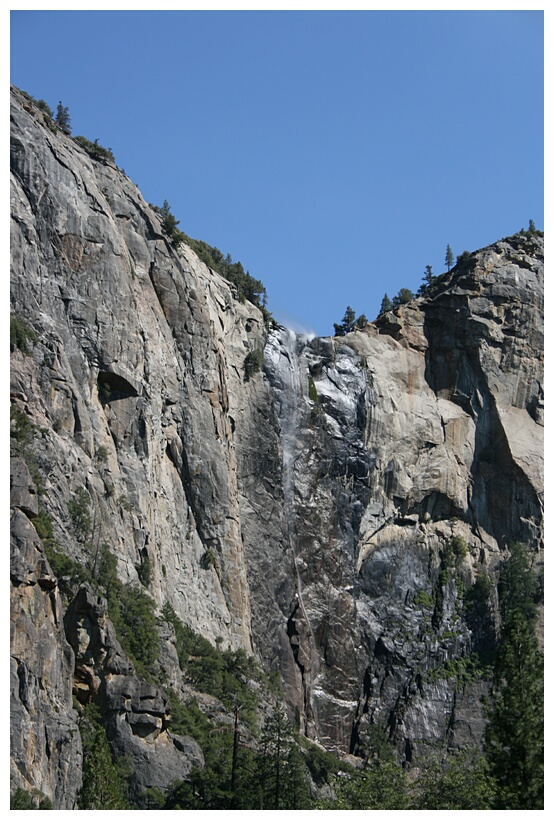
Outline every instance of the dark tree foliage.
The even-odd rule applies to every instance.
[[[174,247],[178,247],[186,238],[185,234],[176,227],[180,224],[180,221],[176,219],[172,212],[169,204],[167,200],[165,200],[161,208],[157,209],[162,218],[162,230],[168,237]]]
[[[471,631],[475,650],[482,665],[489,665],[493,660],[495,649],[495,630],[491,603],[492,585],[489,577],[485,574],[478,574],[474,584],[464,592],[464,613],[465,619]]]
[[[318,801],[317,808],[321,809],[390,810],[405,810],[410,808],[410,801],[407,776],[403,769],[395,762],[379,760],[361,770],[352,770],[347,773],[340,773],[332,778],[332,787],[337,799],[333,800],[324,798]]]
[[[244,364],[245,380],[247,381],[257,372],[262,368],[264,360],[263,355],[263,351],[259,349],[254,350],[249,352],[245,358]]]
[[[249,272],[245,271],[240,261],[234,262],[230,254],[225,255],[216,247],[211,246],[202,241],[186,237],[187,243],[207,266],[221,275],[235,286],[238,299],[242,301],[247,300],[259,307],[267,323],[272,316],[267,309],[267,295],[265,287],[261,281],[251,276]]]
[[[180,701],[176,693],[169,689],[172,719],[172,732],[189,735],[199,743],[204,754],[205,766],[192,771],[186,781],[179,781],[169,790],[163,809],[247,809],[255,807],[251,794],[254,787],[255,753],[241,741],[247,729],[242,719],[242,710],[238,709],[238,723],[236,736],[229,725],[216,724],[201,711],[193,699],[185,704]]]
[[[72,499],[68,503],[68,509],[74,530],[79,539],[85,541],[89,535],[92,521],[90,511],[90,498],[89,494],[84,487],[80,487],[74,494]]]
[[[186,780],[174,784],[167,795],[163,809],[238,809],[242,810],[281,809],[298,810],[311,808],[312,802],[308,783],[305,759],[291,726],[277,706],[266,721],[257,751],[244,743],[244,725],[240,716],[242,711],[235,706],[235,727],[220,725],[216,727],[194,706],[201,718],[192,731],[204,751],[205,767],[194,769]],[[207,723],[198,734],[194,734],[201,723]],[[185,725],[190,726],[188,718]]]
[[[116,628],[119,640],[127,653],[131,656],[140,672],[147,677],[151,678],[154,672],[159,650],[160,641],[153,599],[140,589],[130,585],[121,585],[115,601],[113,597],[110,609],[110,617]]]
[[[405,288],[401,288],[396,296],[393,297],[392,304],[393,308],[399,307],[401,305],[406,304],[413,300],[414,296],[413,292],[409,289]]]
[[[103,728],[97,728],[89,748],[85,750],[83,770],[83,784],[78,799],[79,808],[89,810],[120,810],[128,808],[124,795],[123,786],[117,768],[113,763],[108,743]]]
[[[501,571],[498,586],[499,605],[501,617],[503,622],[507,621],[510,615],[517,611],[521,612],[530,625],[535,624],[537,616],[537,603],[539,602],[538,579],[532,568],[531,556],[522,544],[517,543],[510,547],[510,553]]]
[[[67,106],[63,106],[62,102],[59,101],[56,112],[55,120],[58,126],[64,131],[69,134],[71,133],[71,123],[70,119],[69,110]]]
[[[385,294],[382,300],[379,315],[392,310],[393,306],[388,294]]]
[[[347,334],[353,331],[356,325],[356,315],[353,309],[349,306],[347,306],[342,322],[340,324],[334,323],[335,336],[339,337]]]
[[[425,270],[422,283],[418,291],[418,295],[426,295],[429,291],[435,279],[435,277],[432,271],[432,266],[428,265],[425,268]]]
[[[518,543],[512,547],[499,581],[499,599],[502,621],[500,638],[494,665],[494,681],[489,723],[486,734],[486,752],[497,787],[496,809],[543,809],[544,751],[544,726],[543,658],[539,648],[536,633],[538,584],[525,548]]]
[[[33,345],[37,343],[38,337],[35,332],[23,318],[14,314],[10,314],[10,345],[14,348],[18,348],[23,353],[27,355],[30,353],[29,344]]]
[[[464,250],[461,254],[456,257],[456,265],[464,264],[470,260],[472,256],[471,252]]]
[[[113,162],[115,161],[113,153],[110,148],[105,148],[99,144],[99,140],[96,139],[92,142],[83,136],[75,136],[75,141],[82,146],[93,159],[104,162],[109,161]]]
[[[446,250],[445,259],[445,263],[447,267],[447,268],[449,272],[454,262],[454,258],[452,250],[449,244],[448,243]]]
[[[184,624],[178,617],[170,605],[166,604],[162,611],[163,618],[174,626],[177,652],[181,669],[185,674],[186,679],[199,690],[219,698],[230,712],[237,704],[241,710],[241,721],[253,730],[256,724],[255,708],[257,701],[256,695],[248,685],[249,680],[262,681],[263,675],[252,657],[243,650],[239,649],[235,651],[227,650],[221,651],[200,635]]]
[[[50,107],[42,98],[37,101],[37,107],[51,119],[54,117],[53,113]]]
[[[10,796],[10,810],[51,810],[53,807],[51,800],[36,790],[31,793],[19,787]]]
[[[310,807],[310,795],[306,775],[306,769],[292,727],[279,706],[276,706],[264,725],[261,741],[261,756],[258,761],[257,772],[258,787],[256,791],[259,802],[258,809],[291,810],[306,809]]]
[[[413,808],[417,810],[485,810],[494,808],[495,787],[486,760],[472,748],[449,756],[444,761],[438,756],[429,756],[420,763],[421,773],[416,783]]]
[[[91,557],[87,570],[92,581],[104,590],[108,604],[108,615],[114,626],[120,643],[135,665],[139,673],[149,680],[156,680],[160,640],[154,600],[140,587],[129,584],[122,584],[117,577],[117,560],[105,544],[100,544]]]

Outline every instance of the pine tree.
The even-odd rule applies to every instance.
[[[336,796],[335,800],[324,798],[318,801],[317,807],[321,809],[375,810],[401,810],[410,808],[406,774],[396,762],[379,760],[361,771],[353,771],[346,776],[342,775],[333,777],[332,787]]]
[[[494,666],[494,679],[490,720],[486,733],[485,751],[497,784],[497,808],[513,810],[517,809],[532,810],[543,809],[544,734],[543,721],[544,693],[543,688],[543,659],[535,632],[537,615],[536,602],[538,584],[523,545],[514,545],[501,575],[499,586],[499,599],[502,622],[500,639]]]
[[[449,272],[454,262],[454,258],[452,250],[449,244],[447,244],[445,259],[445,263],[447,266]]]
[[[56,114],[55,120],[61,129],[69,134],[71,133],[71,127],[69,111],[68,107],[64,106],[61,101],[59,101]]]
[[[257,808],[281,810],[297,810],[309,808],[310,799],[303,760],[294,737],[293,729],[280,708],[276,706],[272,714],[266,721],[262,735],[262,754],[257,773],[259,801]]]
[[[386,292],[382,300],[379,315],[392,310],[393,306],[391,300]]]
[[[414,299],[414,293],[409,289],[405,288],[401,288],[396,296],[393,297],[392,304],[393,308],[408,303]]]
[[[349,306],[347,306],[342,323],[338,324],[334,322],[335,336],[343,336],[353,331],[356,323],[356,315],[353,309]]]
[[[167,200],[165,200],[159,212],[162,218],[162,229],[171,241],[174,247],[178,247],[186,238],[184,233],[177,228],[180,223],[180,221],[176,219],[172,212],[169,204]]]
[[[80,809],[95,810],[118,810],[127,808],[123,793],[122,786],[117,769],[112,761],[104,730],[100,727],[95,733],[91,748],[85,759],[83,770],[83,782],[78,801]]]
[[[493,779],[490,775],[487,762],[475,748],[470,748],[450,755],[444,761],[435,756],[429,756],[420,763],[421,774],[415,785],[416,795],[414,809],[419,810],[485,810],[493,808],[495,795]]]
[[[431,286],[435,278],[430,265],[426,265],[423,277],[423,282],[418,291],[418,295],[425,295],[428,293]]]

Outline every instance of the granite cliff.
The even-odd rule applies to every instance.
[[[543,240],[539,234],[519,233],[465,257],[422,296],[343,338],[307,338],[266,322],[258,307],[238,298],[233,285],[208,268],[186,243],[175,248],[162,229],[160,217],[112,160],[96,157],[58,128],[24,95],[12,89],[11,194],[11,308],[20,339],[11,346],[12,456],[11,509],[12,651],[12,785],[40,791],[60,809],[74,808],[83,775],[78,705],[93,701],[101,710],[112,749],[131,758],[136,794],[151,786],[162,789],[204,761],[198,743],[171,731],[171,707],[163,686],[147,680],[125,653],[108,614],[104,592],[87,581],[67,583],[52,567],[44,542],[78,565],[91,567],[104,547],[115,557],[119,583],[145,591],[159,614],[167,603],[183,622],[219,646],[246,651],[279,676],[290,714],[307,737],[340,754],[361,754],[372,726],[383,726],[404,760],[416,760],[420,747],[430,743],[460,747],[481,740],[484,721],[481,704],[488,680],[459,673],[471,656],[485,655],[497,624],[494,581],[508,544],[522,541],[540,564],[543,544]],[[161,630],[160,660],[167,679],[177,682],[179,670],[170,623]],[[470,611],[467,594],[483,576],[493,580],[492,593],[480,613]],[[256,351],[264,351],[264,367],[251,371],[244,365]]]

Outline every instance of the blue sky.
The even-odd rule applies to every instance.
[[[385,291],[392,297],[402,287],[418,290],[426,264],[442,273],[447,243],[456,255],[485,246],[528,225],[530,217],[543,229],[543,13],[539,11],[193,12],[13,11],[11,15],[11,82],[55,108],[59,99],[69,108],[73,131],[112,148],[117,161],[151,203],[169,202],[182,230],[229,253],[267,287],[270,308],[279,321],[328,336],[348,305],[374,319]]]

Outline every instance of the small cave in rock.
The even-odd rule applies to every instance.
[[[103,405],[110,403],[113,401],[139,396],[137,390],[123,377],[115,373],[108,371],[100,371],[97,379],[99,399]]]
[[[412,505],[412,512],[417,513],[422,520],[448,520],[454,518],[461,520],[466,520],[466,511],[457,504],[455,500],[443,493],[438,491],[433,491],[422,499],[417,503]]]

